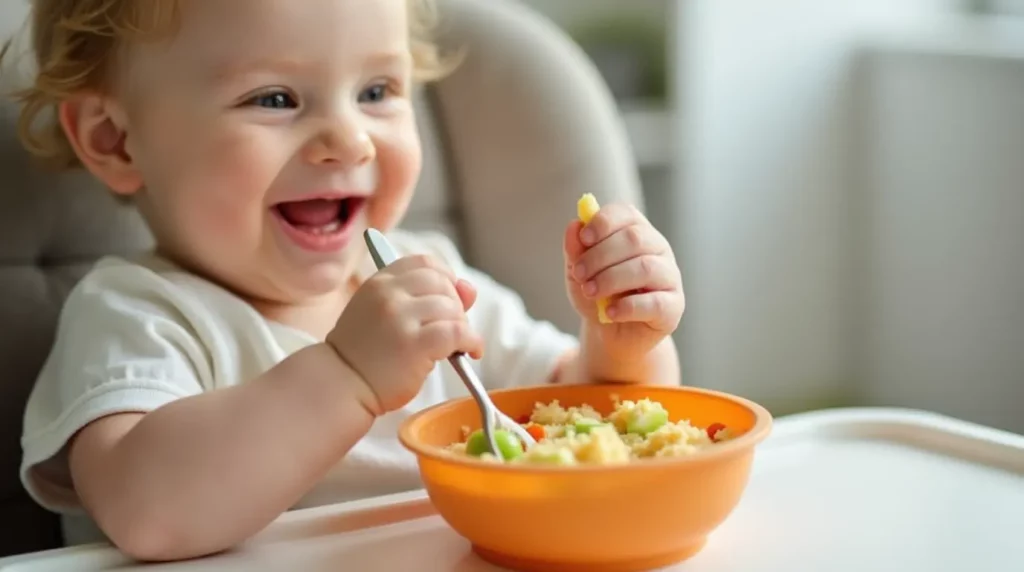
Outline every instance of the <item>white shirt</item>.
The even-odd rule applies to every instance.
[[[65,446],[75,433],[97,418],[120,412],[148,412],[177,399],[246,382],[262,374],[290,354],[319,340],[305,333],[265,319],[252,306],[221,287],[154,257],[133,261],[116,258],[102,259],[73,289],[63,306],[53,347],[28,401],[24,422],[21,480],[29,493],[40,505],[65,516],[65,536],[69,544],[99,539],[95,525],[85,516],[70,479]],[[400,254],[428,253],[439,257],[477,288],[478,297],[468,314],[471,325],[485,339],[486,353],[474,366],[489,389],[543,383],[553,372],[558,360],[578,342],[549,323],[530,318],[518,296],[482,273],[466,266],[451,242],[440,234],[393,231],[388,237]],[[413,412],[446,400],[469,395],[448,363],[440,363],[426,380],[419,395],[405,407],[378,418],[366,436],[296,505],[300,508],[408,490],[421,487],[415,459],[397,440],[397,426]],[[369,261],[364,276],[375,271]]]

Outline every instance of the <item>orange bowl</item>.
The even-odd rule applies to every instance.
[[[743,398],[705,389],[641,385],[601,384],[533,387],[495,391],[490,394],[496,406],[513,419],[531,413],[536,403],[557,400],[565,407],[589,404],[603,414],[611,412],[613,394],[624,400],[650,399],[662,403],[674,422],[684,418],[700,428],[718,422],[729,427],[735,438],[686,457],[644,459],[621,465],[536,466],[489,463],[475,458],[454,455],[442,449],[462,439],[462,427],[480,428],[480,413],[471,397],[441,403],[409,417],[398,430],[401,443],[416,455],[425,490],[438,513],[456,532],[470,541],[476,554],[497,565],[524,571],[597,572],[644,570],[677,563],[692,556],[704,546],[707,536],[734,510],[748,482],[755,448],[771,431],[772,417],[766,409]]]

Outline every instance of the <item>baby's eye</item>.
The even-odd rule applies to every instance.
[[[258,94],[246,102],[249,105],[271,109],[293,109],[299,106],[293,96],[286,92],[282,91],[274,91]]]
[[[358,103],[379,103],[384,101],[390,94],[390,90],[388,85],[384,83],[380,83],[368,87],[361,92],[358,97]]]

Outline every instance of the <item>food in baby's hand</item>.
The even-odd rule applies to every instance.
[[[591,220],[600,210],[600,206],[596,198],[592,193],[586,193],[578,200],[577,207],[577,214],[580,221],[585,225],[589,224]],[[610,301],[606,298],[601,298],[597,300],[597,307],[598,319],[600,323],[607,324],[612,322],[607,315],[607,308]]]
[[[579,220],[585,225],[589,223],[592,218],[599,212],[600,206],[595,196],[590,193],[586,193],[578,200],[577,207],[577,212]]]
[[[715,423],[705,428],[697,427],[685,420],[671,422],[668,411],[659,403],[649,399],[623,401],[613,398],[614,407],[610,414],[603,416],[589,404],[565,408],[556,401],[536,404],[532,413],[521,418],[523,427],[536,439],[537,444],[524,449],[521,441],[508,431],[500,430],[496,433],[502,460],[491,454],[482,432],[465,430],[466,440],[446,447],[451,453],[476,457],[486,461],[566,466],[592,464],[604,465],[636,462],[646,458],[689,456],[732,437],[723,423]]]

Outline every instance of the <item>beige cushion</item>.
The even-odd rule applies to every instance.
[[[446,43],[467,47],[469,57],[455,74],[420,95],[418,102],[425,157],[424,173],[404,227],[442,229],[463,246],[468,261],[522,293],[530,311],[574,332],[577,321],[565,298],[562,282],[561,236],[565,225],[574,216],[576,199],[584,192],[594,192],[600,200],[640,201],[636,168],[610,96],[590,62],[560,31],[512,0],[442,0]],[[55,546],[60,542],[58,520],[32,505],[17,479],[22,411],[30,386],[49,349],[60,305],[68,290],[99,255],[143,250],[151,245],[150,236],[133,208],[118,205],[102,188],[82,173],[56,175],[37,169],[15,139],[15,106],[6,98],[0,101],[0,319],[0,513],[0,555]],[[24,20],[27,1],[0,2],[0,38],[6,37]],[[0,88],[9,88],[14,75],[9,68],[0,73]]]

